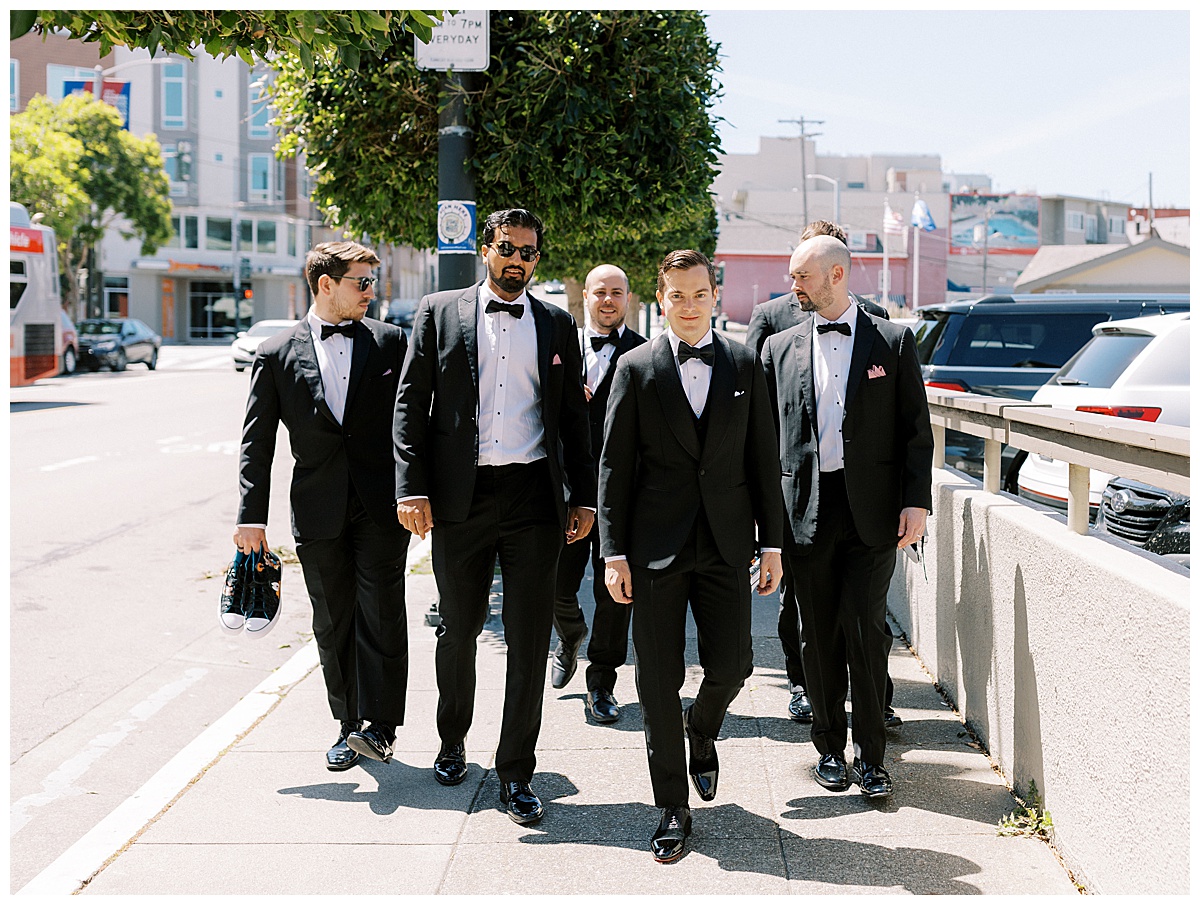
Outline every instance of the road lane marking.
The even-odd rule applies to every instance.
[[[136,792],[96,825],[19,891],[17,895],[70,895],[77,892],[127,846],[235,743],[255,727],[282,699],[290,690],[320,665],[315,639],[309,642],[175,756]],[[432,537],[428,536],[410,547],[406,561],[406,576],[430,553]]]
[[[144,722],[209,672],[203,668],[193,668],[187,670],[181,678],[160,688],[128,712],[128,717],[120,720],[108,731],[92,739],[82,751],[62,764],[42,781],[42,791],[25,796],[13,803],[10,809],[10,838],[22,829],[33,817],[32,810],[47,805],[65,796],[85,794],[85,790],[74,785],[96,761],[115,747]]]
[[[53,464],[39,467],[42,472],[49,472],[69,467],[94,461],[98,461],[99,457],[95,456],[87,456],[76,458]]]

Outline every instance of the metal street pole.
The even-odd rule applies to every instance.
[[[475,202],[475,187],[470,162],[473,151],[473,134],[466,119],[466,93],[472,86],[473,74],[448,70],[441,74],[439,86],[438,201]],[[438,252],[438,291],[465,288],[475,283],[477,249],[472,249],[470,253],[454,253]]]
[[[820,174],[808,174],[807,179],[818,179],[832,184],[834,189],[834,222],[841,225],[840,210],[840,183],[837,179]]]
[[[806,120],[803,116],[798,119],[782,119],[778,122],[797,124],[800,130],[801,154],[801,173],[802,207],[803,217],[805,225],[809,223],[807,200],[807,184],[806,139],[819,137],[822,133],[806,133],[806,125],[821,125],[825,121]]]

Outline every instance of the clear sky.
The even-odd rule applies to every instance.
[[[798,135],[798,126],[777,121],[801,118],[825,121],[813,128],[819,154],[918,153],[940,154],[944,172],[988,173],[996,190],[1076,195],[1146,204],[1148,174],[1153,173],[1155,207],[1189,206],[1190,22],[1187,11],[1003,11],[946,11],[751,11],[707,10],[709,37],[721,46],[723,95],[714,112],[726,120],[720,130],[725,152],[754,153],[759,136]]]

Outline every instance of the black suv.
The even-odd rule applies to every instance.
[[[1187,496],[1130,479],[1117,477],[1110,480],[1102,495],[1102,500],[1096,523],[1097,530],[1120,538],[1150,552],[1166,556],[1190,568],[1190,500]]]
[[[915,328],[918,354],[926,386],[1029,401],[1044,383],[1092,337],[1091,327],[1103,321],[1191,310],[1189,294],[1104,294],[1060,294],[989,295],[978,300],[946,303],[919,308],[920,321]],[[946,431],[946,463],[976,477],[982,477],[984,440],[961,432]],[[1003,489],[1016,494],[1016,476],[1024,457],[1017,458],[1017,451],[1005,445],[1002,457]]]

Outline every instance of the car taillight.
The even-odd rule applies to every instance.
[[[1162,410],[1158,407],[1132,406],[1079,406],[1076,410],[1078,411],[1151,422],[1156,421]]]
[[[925,382],[926,386],[932,388],[956,391],[965,392],[969,391],[966,385],[959,381],[951,380],[930,380]]]

